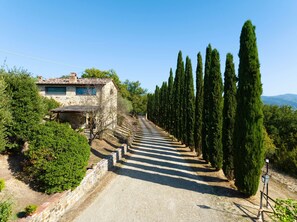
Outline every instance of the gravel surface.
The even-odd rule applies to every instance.
[[[191,160],[194,161],[193,154],[190,154],[188,149],[176,142],[174,142],[160,130],[144,119],[140,119],[142,132],[137,135],[130,150],[130,154],[116,168],[113,173],[116,174],[101,191],[97,193],[91,204],[81,212],[79,216],[75,219],[76,222],[95,221],[167,221],[173,222],[176,221],[250,221],[254,218],[247,216],[245,210],[250,212],[249,208],[253,210],[253,214],[257,211],[257,207],[252,204],[253,203],[242,205],[232,202],[238,199],[238,194],[234,189],[224,186],[211,185],[211,182],[217,183],[225,183],[224,179],[208,176],[201,176],[196,172],[200,171],[203,173],[213,170],[207,168],[195,167],[197,160],[191,164]]]

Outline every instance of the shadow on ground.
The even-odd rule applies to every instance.
[[[135,136],[135,139],[132,145],[129,149],[129,153],[125,158],[127,159],[120,162],[122,167],[116,166],[113,170],[116,174],[160,184],[166,186],[178,188],[206,194],[210,194],[228,197],[243,197],[241,193],[231,188],[224,186],[217,185],[222,182],[226,182],[226,180],[216,177],[205,175],[201,176],[197,175],[197,172],[209,173],[214,172],[214,169],[203,166],[204,162],[193,158],[185,160],[185,158],[194,157],[184,146],[172,141],[172,139],[161,134],[147,123],[143,127],[144,131]],[[208,184],[207,182],[215,182],[216,185]]]

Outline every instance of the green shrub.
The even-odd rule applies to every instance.
[[[277,199],[276,202],[275,207],[275,211],[273,217],[274,221],[288,222],[292,222],[296,221],[297,215],[297,202],[296,200],[288,199],[284,200],[280,199]]]
[[[4,179],[0,179],[0,193],[5,187],[5,183]]]
[[[265,105],[263,110],[264,112],[264,125],[266,129],[268,134],[276,148],[274,153],[269,157],[274,166],[280,170],[293,176],[297,177],[297,110],[295,110],[291,107],[287,106],[278,107],[278,106]]]
[[[3,70],[0,69],[0,114],[0,152],[4,151],[8,143],[7,136],[8,136],[7,129],[7,125],[8,125],[12,122],[12,118],[10,110],[10,97],[7,95],[6,90],[6,84],[1,76]]]
[[[90,148],[87,139],[83,136],[71,129],[69,124],[60,124],[56,122],[47,122],[36,127],[32,131],[31,137],[29,141],[29,150],[24,154],[27,158],[26,166],[24,169],[32,178],[37,184],[40,190],[50,194],[70,189],[73,189],[79,185],[85,174],[90,152]]]
[[[31,204],[33,205],[29,205],[25,208],[25,212],[26,216],[32,215],[32,214],[36,212],[37,208],[37,205],[35,205]]]
[[[0,204],[0,222],[7,222],[12,213],[12,203],[10,201],[6,200],[5,201],[1,201]]]
[[[7,131],[9,134],[9,138],[12,143],[11,147],[19,147],[18,144],[22,145],[23,142],[27,140],[31,132],[32,127],[40,123],[44,114],[44,110],[41,98],[39,91],[34,80],[27,71],[20,69],[12,69],[2,73],[1,72],[0,77],[3,78],[6,83],[6,89],[5,89],[7,96],[11,99],[10,104],[11,108],[12,122],[7,127]]]
[[[52,98],[42,97],[42,101],[44,106],[45,112],[45,114],[49,113],[50,110],[57,108],[60,106],[61,106],[61,104]]]

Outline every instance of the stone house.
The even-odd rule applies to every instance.
[[[64,78],[42,79],[42,77],[38,77],[37,85],[40,91],[40,94],[45,97],[52,98],[59,102],[62,106],[56,109],[52,110],[52,112],[57,114],[58,119],[63,122],[69,122],[73,128],[90,128],[98,129],[98,127],[113,129],[116,127],[117,119],[117,88],[112,80],[108,78],[78,78],[76,73],[71,73],[69,78]]]

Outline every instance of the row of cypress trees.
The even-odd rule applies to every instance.
[[[240,38],[239,65],[239,71],[238,78],[236,77],[232,53],[227,53],[224,76],[224,86],[223,84],[220,66],[220,56],[217,49],[212,49],[210,44],[206,49],[206,53],[203,79],[203,65],[200,51],[197,56],[196,79],[196,95],[194,95],[194,84],[191,60],[188,56],[184,65],[181,50],[178,54],[177,65],[174,78],[172,68],[170,72],[168,82],[163,82],[161,88],[157,86],[153,94],[148,94],[147,115],[149,119],[172,134],[179,140],[196,151],[197,155],[202,155],[205,160],[218,170],[222,169],[229,180],[235,179],[235,184],[240,191],[250,196],[255,194],[257,190],[264,156],[263,145],[263,118],[261,97],[262,89],[260,70],[256,40],[255,28],[248,19],[243,26]]]

